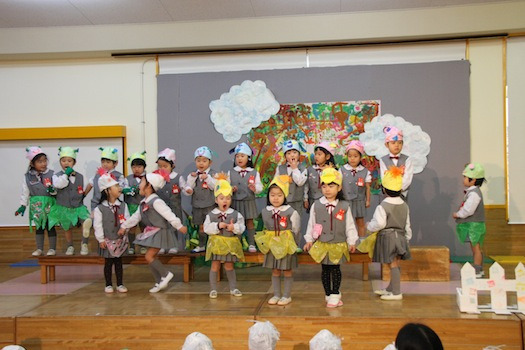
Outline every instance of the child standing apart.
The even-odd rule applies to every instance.
[[[314,147],[314,158],[315,164],[307,168],[307,180],[304,187],[304,207],[308,212],[310,207],[314,201],[322,197],[320,174],[328,166],[336,168],[334,156],[336,144],[324,141]]]
[[[48,228],[48,215],[52,207],[55,203],[55,197],[56,191],[52,184],[53,171],[47,168],[48,162],[47,156],[40,147],[28,147],[26,150],[26,157],[29,161],[29,168],[24,176],[24,180],[22,184],[22,194],[20,200],[20,206],[15,213],[15,216],[24,214],[29,203],[29,227],[31,232],[33,223],[36,228],[36,250],[31,254],[34,256],[41,256],[44,246],[44,230],[48,229],[49,249],[46,255],[56,255],[56,231],[54,227]]]
[[[253,164],[251,158],[253,153],[251,148],[245,143],[241,143],[230,152],[235,154],[234,167],[228,174],[233,189],[232,202],[231,206],[241,214],[245,220],[247,231],[247,238],[249,246],[248,252],[256,252],[255,239],[255,229],[253,219],[258,216],[255,200],[255,195],[261,193],[263,188],[259,173],[253,168]]]
[[[49,226],[52,227],[58,224],[64,229],[67,246],[66,255],[73,255],[75,250],[73,245],[72,232],[72,228],[78,224],[78,222],[82,222],[83,236],[82,243],[87,243],[87,237],[92,225],[92,220],[90,217],[90,213],[87,208],[83,203],[84,197],[84,180],[83,175],[75,171],[73,168],[76,163],[76,155],[79,149],[74,149],[70,147],[59,147],[59,159],[62,170],[52,176],[53,185],[57,190],[56,201],[56,205],[52,207],[49,216]]]
[[[236,274],[234,268],[234,263],[240,260],[244,260],[244,256],[241,243],[239,237],[245,231],[244,217],[238,212],[230,207],[232,200],[232,186],[224,179],[219,178],[216,182],[214,192],[215,200],[218,206],[207,214],[204,224],[204,232],[209,235],[206,251],[206,260],[212,260],[209,278],[211,291],[209,297],[213,299],[217,298],[217,274],[223,261],[229,283],[230,293],[233,296],[239,297],[243,295],[236,286]]]
[[[138,208],[143,198],[139,193],[139,189],[138,188],[142,179],[146,174],[145,170],[146,166],[145,157],[146,151],[140,153],[138,152],[132,154],[128,159],[131,163],[132,174],[128,175],[125,180],[125,186],[122,190],[124,197],[124,201],[126,202],[130,215],[133,215]],[[128,254],[135,254],[135,248],[131,243],[128,250]],[[128,235],[131,242],[135,241],[135,233],[128,232]],[[142,229],[141,225],[139,224],[139,228]],[[140,253],[144,255],[145,251]]]
[[[268,300],[268,304],[273,305],[288,305],[292,300],[291,295],[291,291],[293,280],[292,269],[298,266],[296,251],[297,247],[295,240],[295,236],[300,234],[300,218],[298,213],[290,206],[286,204],[286,198],[289,188],[289,180],[287,175],[281,175],[274,178],[270,184],[267,197],[267,206],[263,209],[261,213],[265,229],[264,234],[259,234],[256,239],[260,251],[264,253],[265,257],[263,266],[272,269],[272,284],[274,292],[274,296]],[[281,295],[281,274],[284,274],[284,293]]]
[[[185,191],[187,195],[191,195],[192,215],[194,224],[199,226],[199,245],[191,252],[202,252],[206,250],[206,243],[207,235],[204,233],[203,224],[207,214],[215,207],[215,200],[214,195],[215,181],[214,177],[216,172],[210,168],[212,161],[212,157],[211,150],[206,146],[202,146],[195,151],[194,156],[196,167],[196,171],[190,173],[187,179]]]
[[[125,187],[125,178],[122,173],[116,170],[115,169],[118,164],[118,152],[116,148],[107,147],[98,149],[101,150],[101,166],[105,171],[114,176],[116,180],[122,188]],[[98,186],[98,180],[101,175],[97,172],[95,176],[90,179],[85,191],[85,197],[93,188],[93,194],[90,205],[92,214],[93,217],[93,210],[100,204],[101,192]],[[85,255],[89,254],[88,243],[89,234],[84,235],[85,241],[81,245],[80,255]]]
[[[326,306],[330,308],[338,307],[343,305],[340,292],[341,276],[340,264],[350,259],[349,252],[355,252],[355,245],[358,237],[354,222],[348,202],[342,200],[342,174],[334,168],[327,168],[321,172],[321,180],[323,196],[312,205],[305,237],[306,242],[304,250],[309,252],[315,262],[322,264],[322,281],[325,293]]]
[[[373,255],[373,262],[379,262],[385,264],[389,264],[391,271],[391,279],[389,284],[386,289],[376,290],[374,293],[381,296],[381,300],[403,300],[400,286],[401,276],[399,262],[401,260],[407,260],[411,257],[408,243],[412,236],[410,224],[409,208],[406,202],[400,197],[403,186],[403,173],[401,168],[393,166],[386,171],[382,179],[383,192],[387,196],[376,208],[372,219],[367,226],[368,231],[374,232],[378,232]]]
[[[364,153],[364,148],[361,142],[357,140],[353,140],[346,146],[346,151],[348,162],[340,169],[343,176],[343,189],[344,199],[350,203],[351,211],[356,223],[359,237],[364,237],[366,233],[364,218],[366,214],[366,210],[370,205],[370,189],[372,178],[370,172],[361,163],[362,157]]]
[[[129,246],[129,241],[126,235],[119,234],[119,230],[121,226],[129,217],[129,212],[126,203],[121,203],[119,199],[122,190],[119,184],[110,174],[106,173],[104,169],[100,169],[97,185],[101,192],[101,202],[95,209],[93,213],[94,217],[93,221],[94,233],[96,238],[99,243],[99,255],[105,258],[104,273],[106,285],[104,289],[105,293],[114,293],[112,282],[112,266],[114,266],[117,284],[117,291],[121,293],[125,293],[129,290],[123,285],[123,275],[122,256]]]
[[[408,194],[408,190],[413,178],[413,167],[411,158],[401,152],[403,147],[403,132],[395,127],[393,126],[386,126],[383,131],[385,134],[385,146],[389,149],[389,154],[380,158],[380,166],[381,180],[383,177],[385,172],[392,166],[400,167],[403,171],[402,192],[401,191],[402,198],[406,200]]]
[[[152,173],[148,173],[143,177],[139,186],[139,192],[144,198],[141,202],[138,210],[125,222],[121,226],[118,234],[123,235],[125,230],[135,226],[141,221],[146,227],[143,233],[137,236],[133,243],[142,246],[147,247],[145,258],[155,279],[156,283],[149,291],[151,293],[156,293],[166,288],[173,275],[156,257],[160,249],[170,249],[176,246],[176,239],[173,227],[184,234],[188,231],[182,224],[180,219],[174,214],[164,201],[159,198],[156,192],[165,186],[166,182],[169,178],[169,174],[162,170],[157,170]]]
[[[466,189],[463,201],[458,211],[453,214],[453,218],[456,219],[457,226],[456,227],[457,235],[462,243],[469,242],[473,254],[474,266],[476,273],[476,277],[480,278],[484,276],[483,265],[483,257],[481,248],[483,244],[486,232],[484,206],[482,193],[480,188],[485,180],[485,174],[484,169],[480,163],[470,163],[465,168],[463,172],[463,183]]]
[[[169,181],[167,181],[165,186],[157,193],[161,199],[163,199],[177,217],[183,220],[183,214],[181,200],[181,195],[182,189],[186,187],[184,178],[175,171],[175,161],[176,159],[175,150],[168,148],[166,148],[159,153],[157,163],[158,169],[164,169],[169,175]],[[170,254],[177,254],[180,248],[184,248],[184,235],[179,235],[176,231],[177,241],[177,247],[172,248],[167,252]]]

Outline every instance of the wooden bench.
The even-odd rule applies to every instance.
[[[403,260],[400,262],[401,274],[401,280],[406,281],[450,281],[450,255],[449,248],[445,246],[410,246],[411,260]],[[382,280],[390,280],[390,267],[386,264],[382,264]]]
[[[54,281],[56,276],[55,273],[55,266],[89,265],[104,265],[105,259],[98,255],[75,255],[73,256],[59,255],[53,256],[42,256],[38,257],[38,261],[41,268],[41,283],[45,284],[49,281]],[[171,255],[158,255],[157,257],[163,264],[172,265],[184,265],[183,282],[189,282],[193,277],[193,258],[194,258],[203,254],[184,254]],[[123,264],[142,265],[148,265],[144,255],[122,255]]]

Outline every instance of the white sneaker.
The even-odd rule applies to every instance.
[[[120,285],[116,288],[117,292],[122,293],[127,293],[128,291],[128,290],[124,285]]]
[[[178,253],[178,249],[174,247],[174,248],[169,249],[168,254],[176,254]]]
[[[107,293],[109,294],[114,292],[114,290],[112,286],[106,286],[104,290],[106,294]]]
[[[254,253],[258,251],[257,250],[255,246],[254,245],[250,245],[248,249],[248,250],[250,253]]]
[[[165,249],[160,249],[158,253],[159,254],[165,254]]]
[[[134,255],[135,253],[135,249],[133,248],[129,248],[128,251],[128,255]]]
[[[204,252],[207,249],[203,246],[201,247],[199,246],[195,248],[191,251],[194,253]]]
[[[211,290],[209,294],[209,298],[214,299],[216,299],[218,295],[216,290]]]
[[[242,296],[242,292],[238,289],[233,289],[235,290],[230,290],[230,294],[233,296],[238,297]]]
[[[278,301],[277,305],[282,306],[287,305],[292,302],[292,298],[290,297],[283,297]]]
[[[88,255],[89,253],[89,249],[87,243],[82,243],[81,246],[80,254],[83,255]]]
[[[84,238],[89,238],[90,232],[90,230],[92,226],[92,220],[91,218],[87,218],[82,224],[82,234]]]
[[[403,295],[401,293],[396,295],[389,293],[390,294],[383,295],[379,298],[382,300],[401,300],[403,299]]]
[[[144,254],[142,255],[146,254],[147,250],[147,248],[145,247],[141,247],[140,250],[140,254]]]
[[[374,290],[374,292],[375,294],[380,296],[388,294],[390,294],[390,292],[385,289],[381,289],[379,290]]]
[[[32,256],[38,256],[42,255],[43,251],[40,249],[36,249],[32,254]]]
[[[482,272],[476,273],[475,277],[477,278],[481,278],[485,276],[485,275],[484,271],[480,271]]]
[[[158,284],[159,290],[161,290],[165,289],[168,285],[169,282],[174,276],[172,272],[168,272],[168,274],[164,277],[161,278],[161,282]]]
[[[279,301],[281,298],[277,296],[274,296],[268,300],[268,304],[272,305],[276,305]]]
[[[69,256],[74,255],[74,250],[75,252],[74,246],[69,246],[67,249],[65,254]]]
[[[56,251],[53,249],[49,249],[46,254],[48,256],[54,256],[56,255]]]
[[[337,294],[331,294],[329,298],[328,299],[326,307],[330,308],[334,308],[339,307],[343,305],[343,303],[341,299],[341,293]]]
[[[152,293],[156,293],[160,291],[161,289],[160,290],[159,285],[160,284],[156,283],[153,288],[149,289],[149,292]]]

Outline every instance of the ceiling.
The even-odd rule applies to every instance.
[[[464,5],[488,3],[496,3],[509,2],[508,0],[325,0],[0,0],[0,28],[46,27],[65,26],[82,26],[195,21],[201,21],[279,16],[289,16],[370,11],[395,10]]]

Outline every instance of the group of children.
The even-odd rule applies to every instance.
[[[388,155],[380,159],[381,177],[384,199],[376,208],[372,219],[367,225],[363,219],[370,204],[371,174],[361,163],[364,152],[363,143],[353,139],[346,147],[347,163],[337,170],[334,159],[336,144],[324,141],[315,146],[313,166],[307,167],[300,161],[301,149],[296,140],[287,140],[282,147],[286,162],[278,166],[268,189],[266,206],[259,213],[254,199],[263,189],[260,176],[252,162],[252,149],[243,142],[234,148],[234,167],[226,174],[211,170],[212,152],[207,146],[199,147],[194,154],[196,169],[185,178],[175,171],[175,151],[167,148],[158,153],[156,171],[147,174],[144,152],[130,156],[132,174],[126,178],[115,169],[118,162],[117,149],[101,147],[101,167],[84,190],[83,176],[73,169],[78,151],[68,147],[59,148],[61,171],[55,174],[47,166],[47,157],[39,147],[28,147],[27,154],[30,164],[24,180],[21,205],[14,215],[23,214],[28,204],[30,223],[36,225],[36,256],[43,254],[44,230],[48,230],[50,248],[46,255],[54,255],[56,248],[56,224],[66,230],[67,254],[74,254],[70,228],[82,222],[83,234],[81,254],[87,254],[87,242],[92,221],[96,239],[99,243],[99,254],[105,257],[106,293],[114,292],[111,275],[114,265],[118,292],[126,292],[122,277],[122,254],[134,252],[133,243],[142,247],[155,281],[151,294],[166,288],[173,275],[157,258],[159,252],[178,253],[181,235],[188,231],[182,222],[181,195],[191,196],[192,219],[199,232],[199,243],[193,252],[206,251],[206,259],[211,261],[209,298],[217,298],[217,274],[223,262],[232,296],[243,296],[237,287],[234,263],[245,258],[240,237],[246,230],[249,252],[256,252],[258,248],[265,256],[263,266],[272,269],[273,297],[268,300],[269,304],[286,305],[290,303],[294,269],[298,266],[297,256],[304,248],[322,268],[321,278],[325,293],[326,306],[332,308],[342,306],[340,264],[350,259],[349,252],[354,252],[367,231],[376,233],[372,261],[389,264],[391,268],[391,281],[387,288],[374,291],[384,300],[401,300],[399,260],[410,258],[409,241],[412,237],[409,210],[406,200],[413,173],[411,159],[402,153],[403,132],[392,126],[384,129]],[[481,274],[481,246],[485,232],[482,197],[479,187],[484,180],[483,168],[478,164],[469,164],[464,171],[464,184],[468,188],[462,208],[453,216],[458,219],[458,235],[462,241],[468,240],[472,244],[476,269]],[[300,226],[303,207],[310,213],[303,244]],[[91,215],[81,201],[92,188]],[[260,215],[265,229],[256,235],[253,220]],[[142,232],[134,238],[129,231],[138,224]],[[281,294],[281,276],[284,276],[284,289]]]

